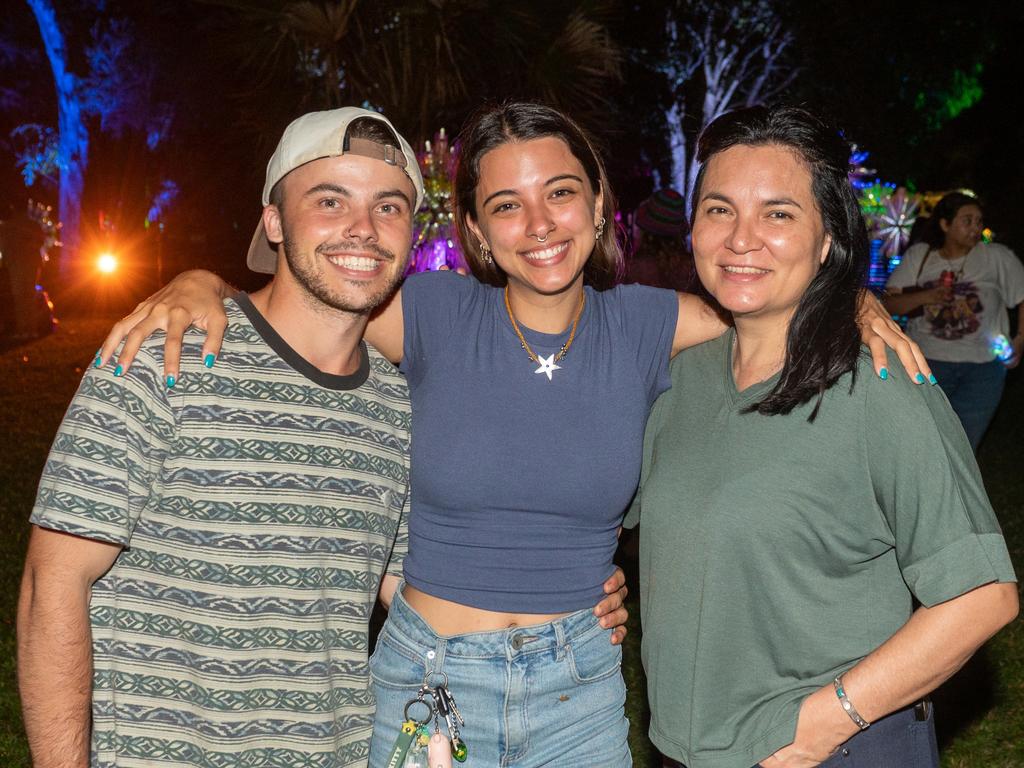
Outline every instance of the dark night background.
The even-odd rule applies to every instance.
[[[89,69],[85,54],[93,28],[114,21],[128,24],[131,44],[119,63],[136,92],[106,115],[87,118],[90,140],[82,213],[83,252],[102,237],[135,244],[135,259],[144,266],[129,292],[135,300],[156,281],[151,268],[156,237],[141,228],[153,191],[170,178],[181,192],[165,214],[164,278],[185,266],[208,265],[242,286],[254,285],[241,260],[258,215],[263,169],[283,126],[302,111],[347,103],[393,103],[386,111],[415,145],[443,126],[453,133],[471,110],[485,100],[513,96],[548,97],[569,108],[601,140],[623,209],[629,211],[652,190],[651,169],[668,170],[665,111],[671,89],[657,65],[665,40],[666,2],[521,2],[514,6],[477,0],[454,2],[300,3],[64,0],[55,7],[73,72]],[[772,4],[780,21],[794,37],[784,64],[797,72],[783,99],[810,103],[833,113],[853,141],[872,153],[868,163],[885,180],[933,191],[969,186],[985,201],[989,227],[1019,253],[1024,247],[1024,223],[1015,209],[1024,195],[1021,161],[1024,65],[1017,49],[1024,26],[1024,3],[872,0],[829,3],[791,0]],[[57,108],[53,76],[30,5],[12,1],[0,25],[0,213],[23,207],[27,196],[57,206],[56,184],[39,180],[28,190],[14,162],[19,143],[10,133],[25,122],[56,126]],[[304,77],[297,63],[297,37],[282,34],[286,10],[298,6],[356,6],[346,37],[332,45],[345,82],[331,94],[322,79]],[[592,74],[608,63],[594,50],[573,51],[553,36],[572,12],[584,12],[610,35],[619,77]],[[171,115],[161,143],[151,151],[136,116]],[[397,70],[406,80],[385,90],[378,85]],[[103,235],[98,224],[101,210],[114,228]],[[700,127],[690,115],[683,127],[692,135]],[[699,76],[682,88],[700,90]]]
[[[759,62],[752,39],[787,42],[777,59],[768,101],[803,102],[832,113],[881,179],[924,193],[967,187],[981,196],[994,237],[1024,256],[1024,118],[1024,2],[920,0],[578,0],[60,0],[8,0],[0,17],[0,249],[9,254],[4,227],[25,214],[28,199],[59,209],[58,175],[51,162],[28,187],[22,170],[31,150],[54,148],[25,138],[56,133],[59,99],[37,12],[52,9],[66,48],[66,66],[82,86],[77,93],[88,135],[78,252],[53,255],[75,268],[63,274],[51,265],[42,276],[62,321],[59,332],[31,341],[8,334],[9,298],[0,292],[0,404],[6,440],[0,454],[0,523],[8,535],[0,545],[0,765],[29,765],[14,677],[14,613],[28,527],[25,522],[53,433],[91,355],[113,320],[181,269],[208,266],[241,288],[256,288],[266,278],[246,271],[243,257],[258,219],[265,166],[286,123],[304,112],[352,104],[381,107],[416,148],[444,127],[451,136],[480,103],[517,97],[543,99],[564,108],[592,132],[601,146],[622,210],[628,214],[651,193],[659,176],[669,184],[672,129],[680,127],[689,147],[706,118],[708,67],[680,76],[698,43],[688,31],[709,29],[708,44],[736,45],[737,56]],[[1024,765],[1024,624],[1018,622],[995,638],[936,697],[944,768],[1019,768]],[[1024,398],[1021,368],[1011,372],[1004,401],[978,459],[1015,562],[1024,563],[1024,475],[1020,469]],[[661,761],[644,735],[647,706],[639,650],[639,604],[634,590],[624,665],[635,764],[657,766]],[[94,269],[96,255],[109,247],[124,263],[106,278]],[[145,223],[161,188],[178,189],[157,220]]]

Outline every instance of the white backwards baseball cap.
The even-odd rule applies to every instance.
[[[424,200],[424,184],[415,154],[410,146],[381,113],[355,107],[345,107],[339,109],[308,113],[289,124],[268,164],[262,198],[262,205],[269,205],[271,189],[287,174],[300,166],[318,159],[351,154],[374,158],[401,168],[412,182],[416,193],[414,213]],[[277,271],[277,249],[268,241],[261,217],[249,248],[247,258],[247,267],[258,272],[272,274]],[[396,137],[402,150],[368,139],[347,137],[349,126],[357,118],[371,118],[384,124]]]

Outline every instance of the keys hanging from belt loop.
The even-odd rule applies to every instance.
[[[437,708],[440,714],[447,719],[449,713],[457,719],[460,725],[465,726],[465,721],[457,707],[454,695],[450,691],[445,684],[434,690],[434,696]]]
[[[464,726],[465,722],[455,704],[454,698],[447,687],[447,680],[432,691],[437,712],[444,718],[450,735],[452,757],[460,763],[466,760],[468,753],[468,746],[461,738],[459,728],[460,724]]]

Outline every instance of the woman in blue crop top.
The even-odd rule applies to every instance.
[[[638,484],[644,422],[655,398],[668,387],[668,360],[680,349],[720,335],[726,327],[698,297],[642,286],[615,286],[623,262],[614,231],[614,200],[600,159],[585,133],[568,116],[546,106],[520,103],[484,110],[464,128],[455,186],[460,243],[476,280],[438,272],[411,276],[386,309],[370,323],[366,338],[407,373],[413,407],[412,500],[404,586],[397,592],[370,665],[378,712],[370,758],[372,768],[386,765],[407,705],[424,681],[447,683],[466,722],[461,735],[469,747],[469,766],[576,766],[630,766],[619,650],[591,612],[610,573],[621,517]],[[143,329],[166,325],[165,306],[181,307],[193,318],[214,318],[226,285],[208,273],[181,276],[157,297],[160,307],[151,317],[152,299],[114,329],[103,349],[104,360],[129,327],[146,317]],[[881,370],[885,340],[904,350],[909,373],[918,373],[914,352],[873,303],[862,324],[880,328],[866,333]],[[168,349],[167,372],[176,373],[177,357]],[[129,363],[135,344],[122,351],[119,363]],[[211,336],[204,351],[216,353],[219,340]]]

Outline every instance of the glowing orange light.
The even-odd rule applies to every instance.
[[[108,274],[113,273],[117,268],[117,260],[113,254],[108,252],[100,255],[97,261],[97,268],[102,272]]]

